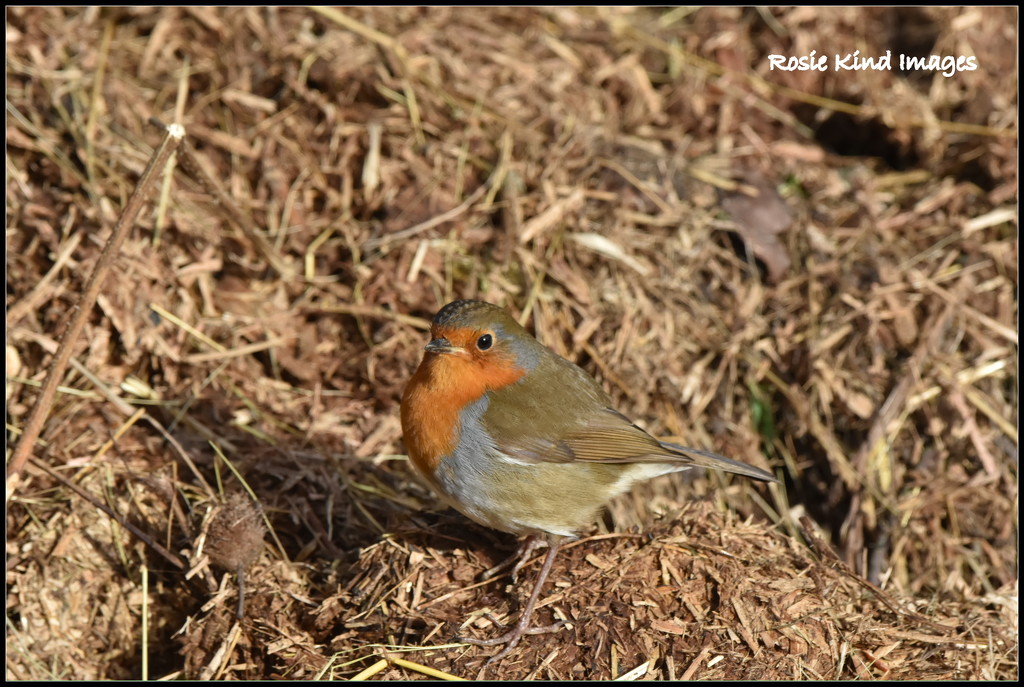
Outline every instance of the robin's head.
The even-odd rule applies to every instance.
[[[483,374],[493,373],[506,380],[513,370],[522,374],[535,367],[543,347],[505,310],[489,303],[476,300],[459,300],[444,306],[434,317],[431,327],[431,341],[424,347],[428,354],[453,358],[449,363],[460,369],[476,368]]]

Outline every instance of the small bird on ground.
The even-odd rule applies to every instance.
[[[530,597],[516,625],[502,636],[486,640],[462,639],[469,643],[486,646],[506,645],[491,661],[506,656],[524,635],[552,629],[530,629],[531,616],[560,544],[594,521],[602,505],[638,481],[696,467],[717,469],[764,481],[777,481],[769,472],[709,452],[659,441],[612,408],[612,399],[587,372],[542,345],[504,310],[484,301],[458,300],[443,307],[433,319],[425,356],[403,394],[401,418],[407,452],[418,471],[445,501],[475,522],[512,534],[546,538],[550,547]]]

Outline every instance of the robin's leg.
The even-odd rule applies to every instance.
[[[529,626],[531,618],[542,588],[551,569],[560,544],[564,538],[557,536],[551,538],[549,542],[550,547],[536,582],[525,607],[517,623],[511,630],[500,636],[492,639],[484,640],[469,638],[458,638],[458,641],[481,646],[495,646],[505,644],[504,649],[488,660],[489,664],[509,654],[518,643],[524,634],[541,634],[554,631],[560,628],[563,623],[558,623],[542,628],[533,628]]]

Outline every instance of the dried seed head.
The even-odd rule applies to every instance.
[[[237,573],[245,570],[259,556],[266,531],[259,507],[244,494],[236,493],[229,496],[210,522],[206,544],[206,550],[212,563],[228,571]]]

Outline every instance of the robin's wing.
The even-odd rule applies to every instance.
[[[634,463],[675,463],[725,471],[764,481],[777,481],[770,473],[711,452],[659,441],[612,408],[608,408],[584,427],[555,440],[520,435],[511,442],[503,444],[502,449],[511,457],[528,463],[588,461],[611,464]]]
[[[579,367],[557,356],[542,357],[536,369],[516,383],[490,392],[489,405],[482,419],[482,423],[498,447],[510,458],[526,463],[560,463],[578,461],[612,464],[619,463],[676,463],[727,471],[766,481],[775,481],[773,476],[764,471],[709,452],[659,441],[611,407],[611,400],[596,381]]]

